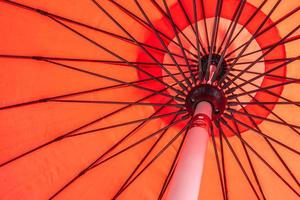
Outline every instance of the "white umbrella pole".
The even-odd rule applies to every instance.
[[[207,102],[198,103],[194,113],[192,126],[187,134],[185,142],[182,148],[174,174],[170,183],[167,195],[167,200],[198,200],[198,198],[200,187],[204,164],[205,158],[206,149],[209,138],[209,132],[211,124],[212,108],[211,104]]]

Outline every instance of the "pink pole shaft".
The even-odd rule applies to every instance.
[[[175,171],[169,186],[166,198],[168,200],[198,200],[198,198],[204,164],[205,158],[206,149],[209,138],[209,124],[206,123],[211,121],[212,109],[211,105],[207,102],[199,102],[195,110],[194,117],[193,121],[196,122],[195,118],[200,118],[200,123],[194,123],[187,134],[185,142],[180,153],[180,154]],[[204,117],[206,121],[202,119]]]

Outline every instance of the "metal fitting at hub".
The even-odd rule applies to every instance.
[[[195,87],[190,91],[186,98],[186,102],[185,103],[187,111],[192,115],[193,115],[196,107],[199,102],[205,101],[211,104],[213,109],[212,115],[212,119],[215,120],[219,118],[223,113],[225,109],[227,101],[224,94],[222,90],[221,90],[215,86],[208,84],[204,84]]]

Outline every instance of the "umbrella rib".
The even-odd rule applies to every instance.
[[[271,74],[266,74],[263,76],[270,77],[275,79],[284,80],[299,80],[296,78],[290,77],[277,75]],[[259,75],[262,73],[253,71],[246,70],[244,71],[243,72],[243,73],[252,74]],[[295,58],[296,60],[300,60],[300,57],[296,58],[296,57],[291,57],[293,58],[287,58],[282,60],[288,60],[293,59]],[[232,71],[237,71],[239,72],[243,70],[238,69],[232,69]],[[228,75],[232,76],[236,76],[232,73],[229,73]],[[280,62],[279,60],[278,62]]]
[[[210,40],[209,42],[208,29],[207,24],[205,11],[204,6],[204,0],[200,0],[201,5],[201,9],[204,23],[204,27],[206,38],[206,40],[208,48],[209,48]]]
[[[176,153],[172,163],[169,171],[164,181],[164,183],[162,187],[159,195],[158,200],[161,200],[163,197],[167,188],[168,188],[168,186],[172,178],[177,165],[177,160],[180,154],[181,150],[186,138],[188,131],[188,129],[187,129],[180,144],[178,149]]]
[[[293,104],[292,105],[296,104],[300,106],[300,101],[292,102],[263,102],[259,101],[261,102],[239,102],[240,105],[251,105],[262,104],[267,105],[271,104],[272,106],[272,104],[277,105],[289,105]],[[238,103],[236,102],[228,102],[229,105],[238,105]]]
[[[295,176],[286,163],[278,152],[272,144],[267,138],[263,136],[263,137],[266,142],[270,147],[274,153],[280,161],[287,171],[297,184],[299,186],[300,186],[299,182]],[[261,130],[255,122],[252,116],[248,116],[248,118],[251,122],[256,128],[258,131],[262,132]],[[240,105],[245,113],[249,114],[247,110],[245,109],[243,105]],[[240,135],[241,135],[236,122],[235,120],[234,123],[237,129],[236,129]],[[238,101],[239,101],[237,97],[236,99]],[[232,111],[231,114],[233,117]],[[258,180],[256,176],[257,182]],[[244,144],[243,145],[244,147]],[[260,188],[260,185],[259,186]],[[261,191],[262,193],[262,190]]]
[[[152,117],[148,117],[131,121],[127,122],[123,122],[121,123],[108,126],[99,128],[86,131],[77,133],[71,134],[65,137],[72,137],[84,135],[91,133],[92,133],[105,130],[116,128],[133,124],[146,121],[149,120],[153,120],[162,118],[172,116],[170,115],[179,114],[183,114],[187,111],[184,110],[180,110],[182,111],[176,111],[160,115],[157,115]]]
[[[227,180],[226,176],[225,163],[225,158],[224,151],[223,142],[223,138],[222,138],[220,133],[220,129],[218,129],[219,134],[219,138],[221,151],[221,158],[222,170],[223,174],[222,172],[223,177],[224,187],[225,196],[225,200],[228,200],[228,195]],[[216,123],[215,125],[217,126]]]
[[[236,39],[240,34],[246,27],[254,18],[261,9],[265,4],[268,0],[264,0],[255,10],[253,14],[249,17],[245,23],[238,32],[233,38],[230,42],[229,45],[230,46]],[[231,55],[227,55],[226,58],[229,56]]]
[[[43,60],[46,62],[48,62],[56,65],[77,71],[84,72],[87,74],[94,75],[92,76],[100,77],[104,79],[109,80],[120,83],[124,84],[123,83],[136,88],[147,91],[162,95],[163,96],[174,98],[173,96],[168,94],[159,92],[155,90],[138,85],[128,83],[128,82],[117,79],[110,77],[98,74],[99,73],[96,73],[84,70],[74,67],[70,65],[66,65],[61,63],[47,60]],[[173,88],[173,86],[169,85],[168,84],[166,88]],[[180,100],[183,101],[183,99]],[[155,80],[157,79],[156,77]],[[180,94],[182,93],[181,91]],[[151,78],[153,78],[152,76]],[[154,82],[154,79],[153,80]]]
[[[57,142],[61,140],[66,138],[67,136],[72,134],[80,130],[98,122],[103,120],[104,119],[122,111],[131,106],[133,105],[127,105],[110,113],[100,117],[75,129],[71,131],[69,131],[49,141],[30,150],[6,161],[0,164],[0,167],[2,167],[25,156],[38,150],[55,142]],[[151,93],[153,94],[148,95],[145,97],[141,98],[138,102],[143,101],[154,96],[158,94],[154,93]],[[161,90],[159,91],[161,92],[167,89],[168,87]]]
[[[198,60],[200,60],[199,58],[199,54],[201,54],[200,50],[199,45],[200,45],[202,49],[204,54],[206,54],[207,53],[204,46],[203,45],[200,38],[198,32],[197,34],[197,30],[195,30],[195,28],[192,24],[192,22],[185,9],[181,1],[182,0],[178,0],[178,3],[183,13],[191,28],[194,33],[196,38],[196,42],[199,43],[198,45],[197,43],[198,46],[196,46],[197,48],[197,52]],[[195,21],[195,27],[196,25],[197,19],[197,15],[194,21]]]
[[[147,75],[150,77],[151,77],[160,83],[164,85],[168,86],[168,84],[156,78],[150,73],[139,67],[135,65],[130,65],[130,63],[124,58],[115,53],[103,46],[87,37],[74,29],[70,27],[58,20],[50,16],[48,16],[48,17],[64,27],[77,35],[93,44],[111,55],[125,62],[130,66]],[[181,93],[184,97],[184,93],[181,92],[175,88],[171,87],[170,89],[171,89],[177,93]],[[175,77],[168,71],[170,73],[168,73],[171,77]],[[175,80],[177,79],[172,78]],[[162,66],[164,65],[159,65]],[[49,60],[48,62],[50,62]],[[159,64],[158,62],[157,64]],[[177,81],[178,83],[178,80]]]
[[[102,33],[110,36],[130,43],[134,45],[137,45],[134,41],[130,39],[114,33],[86,24],[67,18],[54,14],[44,10],[35,8],[19,3],[11,1],[6,0],[3,2],[5,2],[18,7],[29,10],[33,12],[41,14],[43,16],[47,16],[45,17],[51,16],[64,21],[74,24]],[[159,48],[145,43],[140,43],[144,46],[152,49],[155,50],[166,53],[164,50]],[[181,55],[175,53],[171,53],[175,56],[183,58]]]
[[[88,100],[84,100],[66,99],[56,99],[58,100],[52,99],[54,100],[50,100],[47,102],[69,103],[78,103],[95,104],[118,104],[125,105],[129,104],[141,106],[160,106],[175,107],[179,108],[184,107],[184,104],[176,104],[158,103],[142,102],[136,103],[138,102],[119,101],[108,101]]]
[[[213,52],[217,51],[216,50],[216,44],[218,31],[219,23],[220,16],[222,8],[223,0],[218,0],[217,2],[214,19],[214,23],[213,28],[211,41],[210,45],[208,49],[209,49],[209,55],[208,60],[207,69],[205,73],[205,79],[208,81],[210,74],[210,69],[209,71],[210,64],[211,66]]]
[[[274,43],[269,45],[268,45],[260,49],[250,52],[246,53],[242,55],[241,55],[240,59],[241,58],[254,54],[258,52],[264,52],[264,51],[269,49],[273,47]],[[279,43],[278,42],[278,46],[281,45],[289,43],[300,39],[300,35],[296,35],[296,36],[289,37],[283,40]],[[230,61],[236,59],[234,58],[231,58],[227,59],[227,61]],[[265,61],[258,61],[261,62],[267,62],[267,60],[263,60]],[[275,58],[274,60],[276,60]],[[238,64],[237,62],[236,64]]]
[[[263,197],[263,199],[266,199],[265,195],[263,191],[260,183],[256,172],[250,156],[247,149],[242,141],[240,141],[242,145],[243,149],[245,153],[249,164],[253,175],[254,175],[255,180]],[[241,132],[238,126],[236,121],[234,121],[234,125],[237,132],[240,136],[241,138],[242,136]],[[257,130],[261,131],[256,124],[252,117],[248,117],[253,124],[256,128]],[[247,110],[241,105],[240,105],[245,112],[247,112]],[[266,138],[265,136],[264,139],[268,142],[269,142]],[[239,101],[237,97],[236,99],[238,101]]]
[[[277,25],[281,22],[285,20],[294,14],[299,11],[300,7],[299,5],[298,7],[294,9],[282,17],[277,20],[273,23],[255,35],[255,39],[256,38],[260,36],[269,30]],[[245,43],[241,45],[229,53],[229,55],[230,55],[246,45]]]
[[[193,0],[193,7],[194,19],[195,29],[194,27],[195,31],[196,39],[199,40],[199,41],[196,41],[197,47],[198,64],[199,74],[199,79],[202,83],[203,77],[204,79],[204,74],[203,69],[201,65],[201,57],[200,46],[199,46],[200,44],[199,29],[198,27],[197,12],[196,0]],[[207,54],[207,53],[204,47],[202,48],[205,54]],[[193,27],[192,25],[191,23],[191,27]]]
[[[288,127],[295,132],[295,133],[300,134],[299,131],[290,125],[283,119],[278,115],[266,106],[263,104],[258,104],[258,105],[266,110],[272,114],[277,118],[285,124],[282,124]],[[256,102],[259,102],[255,97],[249,94],[247,94],[248,96]],[[241,90],[245,92],[245,91],[242,87]],[[263,120],[270,120],[267,118],[265,119]],[[235,82],[234,85],[237,85]]]
[[[218,173],[220,181],[223,198],[225,200],[226,200],[225,188],[224,185],[222,176],[221,167],[220,161],[219,158],[218,151],[217,153],[216,141],[214,133],[213,124],[210,129],[211,131],[211,135],[213,146],[215,157],[216,160]]]
[[[245,82],[230,89],[230,91],[233,91],[237,89],[238,88],[240,88],[245,85],[251,83],[259,78],[272,72],[276,70],[286,66],[288,64],[292,63],[296,61],[300,58],[300,56],[296,56],[298,57],[293,57],[287,61],[272,68],[246,81]],[[243,69],[239,74],[234,76],[233,79],[232,79],[223,86],[223,88],[228,88],[235,80],[240,78],[244,71],[251,69],[247,67],[248,68]],[[230,72],[226,73],[229,74],[229,73]]]
[[[87,167],[79,172],[75,177],[74,177],[54,194],[49,198],[52,199],[57,196],[64,190],[68,187],[79,178],[85,174],[89,171],[105,162],[106,162],[113,158],[130,149],[153,137],[158,134],[162,131],[172,126],[173,126],[183,120],[178,120],[162,128],[147,136],[125,148],[121,150],[109,157],[99,162],[97,162],[105,156],[102,155],[99,157]]]
[[[119,189],[115,194],[112,199],[115,199],[122,193],[123,189],[131,179],[137,171],[145,161],[153,150],[161,140],[165,134],[166,134],[169,129],[165,129],[155,141],[143,157],[138,163],[134,169],[126,179],[125,181]],[[176,119],[178,116],[178,114],[177,113],[171,121],[172,124]]]
[[[221,57],[217,64],[216,69],[216,71],[217,73],[214,73],[212,78],[211,82],[214,82],[217,77],[217,74],[219,74],[219,72],[221,68],[221,66],[225,57],[225,55],[229,47],[229,41],[230,41],[232,37],[234,32],[236,29],[237,24],[242,12],[246,2],[246,0],[242,0],[237,7],[236,11],[235,12],[236,14],[233,20],[234,22],[232,29],[228,28],[227,32],[228,31],[230,30],[229,38],[228,38],[226,42],[225,47],[222,52],[221,55]],[[231,23],[230,25],[232,25],[232,20]],[[221,45],[220,48],[222,47]],[[224,38],[225,40],[225,37]]]
[[[4,54],[0,54],[0,58],[6,58],[25,59],[40,60],[47,59],[45,60],[64,61],[68,61],[83,62],[102,63],[110,64],[115,65],[123,65],[127,66],[128,65],[127,63],[123,61],[107,60],[94,59],[76,58],[57,57],[39,56],[30,56],[20,55]],[[156,63],[152,62],[144,62],[128,61],[128,63],[135,65],[156,65]],[[175,66],[175,64],[171,63],[164,63],[165,66]],[[180,66],[184,67],[188,67],[188,65],[184,63],[179,63]],[[157,66],[150,66],[153,67],[159,67]],[[193,71],[192,68],[191,71]]]
[[[286,98],[271,91],[267,90],[264,90],[266,91],[262,91],[264,92],[276,97],[277,97],[286,101],[290,103],[295,105],[296,106],[300,107],[300,105],[299,105],[295,103],[289,99]],[[257,88],[259,88],[261,87],[251,82],[249,84]],[[245,82],[248,81],[240,77],[238,79],[243,81]],[[241,90],[245,92],[247,91],[245,90],[241,87],[242,88],[238,88]],[[236,86],[239,86],[234,82],[232,83]],[[253,95],[252,97],[249,93],[248,96],[251,96],[249,97],[253,98]]]
[[[251,181],[239,158],[234,149],[230,143],[228,139],[224,133],[219,121],[217,121],[216,125],[220,130],[220,131],[221,136],[220,137],[224,138],[226,143],[234,157],[237,163],[243,174],[250,186],[252,190],[257,198],[257,199],[261,199],[260,198]],[[226,124],[226,121],[222,118],[220,119],[221,123]]]
[[[142,79],[137,81],[123,83],[114,85],[97,88],[75,92],[73,93],[63,94],[56,96],[49,97],[31,101],[6,106],[0,107],[0,110],[2,110],[19,107],[33,104],[40,103],[44,103],[50,100],[68,97],[80,95],[90,93],[96,92],[108,89],[112,89],[120,87],[128,86],[128,83],[131,84],[137,84],[142,83],[154,80],[151,78],[147,78],[149,79]],[[168,75],[163,75],[165,76],[160,76],[156,78],[161,78],[168,77]],[[179,73],[177,73],[173,75],[177,75]]]
[[[113,0],[110,2],[116,5],[116,6],[128,15],[132,17],[132,18],[145,26],[150,30],[152,29],[150,25],[144,20],[139,17],[131,12],[127,9],[118,3],[114,0]],[[177,46],[180,47],[180,44],[176,42],[171,38],[167,35],[161,31],[157,30],[159,34],[163,36],[165,38],[172,43],[173,43]],[[184,49],[185,51],[193,55],[193,53],[189,50],[185,48]],[[189,43],[192,45],[194,45],[191,42]],[[189,39],[186,36],[187,40]],[[166,51],[165,51],[166,53],[168,52]]]
[[[175,24],[174,20],[173,19],[169,9],[165,1],[165,0],[163,2],[165,6],[167,12],[168,18],[170,21],[171,22],[174,33],[177,40],[180,45],[180,48],[182,53],[184,57],[185,62],[188,67],[188,68],[190,71],[190,75],[192,80],[194,84],[196,84],[196,80],[194,74],[192,73],[192,69],[190,65],[186,54],[184,50],[182,42],[179,36],[179,34],[177,30],[178,28]],[[183,33],[181,30],[180,33]],[[192,87],[192,85],[189,86]],[[177,29],[175,28],[177,27]]]
[[[225,113],[224,116],[231,119],[232,120],[233,120],[240,124],[246,128],[247,128],[257,133],[262,136],[267,138],[272,141],[282,146],[283,147],[284,147],[294,153],[298,155],[300,155],[300,152],[295,149],[292,148],[287,145],[286,145],[279,141],[265,134],[264,133],[257,130],[243,122],[231,117],[232,116]]]
[[[131,181],[129,181],[127,185],[123,187],[118,196],[123,192],[139,177],[145,172],[145,170],[149,168],[154,162],[155,161],[172,145],[187,128],[188,130],[188,126],[189,128],[190,123],[189,123],[183,127],[168,143],[164,146],[163,147],[148,163]]]
[[[251,43],[255,38],[255,36],[261,29],[265,24],[270,17],[271,15],[275,10],[278,6],[281,1],[282,0],[277,0],[276,4],[274,6],[270,11],[268,14],[260,24],[259,26],[251,37],[246,43],[246,44],[243,48],[239,53],[238,55],[234,60],[229,66],[229,70],[226,72],[224,77],[226,77],[229,72],[237,62],[247,49]],[[226,86],[225,84],[222,88],[227,87],[232,83],[230,82],[228,82]],[[224,78],[220,80],[219,83],[220,85],[224,80]],[[228,54],[224,57],[226,58],[228,55]]]
[[[154,33],[156,37],[160,42],[161,44],[168,53],[169,56],[173,62],[176,66],[179,71],[182,72],[182,70],[175,59],[169,52],[169,50],[165,43],[158,33],[157,29],[154,26],[145,12],[137,0],[135,0],[135,3],[146,20]],[[191,84],[186,76],[182,73],[182,76],[185,80],[186,84],[190,86],[191,88]],[[187,90],[188,88],[184,85],[182,84],[180,85],[182,89]],[[169,71],[165,68],[163,69],[167,72]],[[175,76],[173,79],[176,80]]]
[[[184,90],[187,90],[186,86],[178,81],[178,79],[174,76],[171,73],[163,64],[159,63],[159,61],[144,47],[140,45],[139,45],[142,50],[158,65],[168,74],[169,74],[172,79],[177,82],[178,82],[179,86]],[[91,0],[95,5],[98,8],[115,23],[121,30],[133,40],[137,43],[139,43],[121,24],[117,21],[95,0]],[[138,69],[149,75],[151,75],[152,74],[148,72],[137,67],[137,69]],[[175,93],[181,93],[184,97],[184,93],[183,93],[178,90],[174,88],[172,89],[175,91],[177,92]],[[119,59],[127,61],[119,56],[118,55]],[[163,84],[168,85],[162,81],[159,81]],[[169,55],[171,55],[170,53]],[[169,54],[169,51],[168,52]],[[185,79],[186,81],[186,78]]]
[[[178,30],[187,41],[196,51],[197,49],[197,48],[194,44],[189,38],[190,37],[187,37],[185,33],[174,23],[175,26],[174,26],[176,30]],[[159,11],[160,12],[165,16],[169,19],[167,20],[173,20],[169,18],[171,17],[160,7],[160,6],[155,0],[151,0],[151,3],[155,4],[154,5]],[[197,55],[193,54],[191,55],[195,56]]]
[[[297,196],[300,196],[300,194],[284,179],[269,163],[255,150],[254,149],[249,143],[240,136],[229,126],[225,120],[222,121],[225,126],[229,128],[231,132],[241,140],[248,148],[249,149],[266,165],[282,182],[286,184],[287,187],[291,189]],[[224,116],[229,117],[230,120],[239,121],[235,119],[234,119],[232,115],[230,115],[230,117],[227,115]]]
[[[233,99],[231,98],[242,96],[256,92],[264,91],[267,90],[283,86],[290,84],[300,83],[300,79],[297,80],[291,80],[284,82],[272,85],[265,87],[263,87],[256,89],[251,90],[236,94],[226,97],[229,99]],[[228,94],[227,90],[226,93]]]

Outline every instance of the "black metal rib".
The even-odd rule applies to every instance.
[[[197,51],[198,63],[197,63],[199,71],[198,77],[201,83],[204,78],[204,74],[201,64],[201,58],[200,43],[199,32],[198,24],[197,7],[196,0],[193,0],[193,7],[194,19],[195,29],[195,33],[196,39],[198,39],[199,41],[196,41]],[[206,54],[207,54],[206,50],[205,53]],[[192,24],[191,27],[193,27]],[[203,48],[204,50],[206,49],[204,48]],[[209,45],[208,43],[207,45]]]
[[[51,100],[48,100],[48,102],[52,102],[71,103],[78,103],[95,104],[117,104],[126,105],[130,104],[142,106],[160,106],[175,107],[179,108],[184,107],[184,104],[174,104],[168,103],[170,104],[164,103],[159,103],[141,102],[137,103],[133,102],[123,101],[110,101],[86,100],[67,99],[66,99],[55,99]]]
[[[245,46],[243,48],[239,53],[238,55],[230,65],[228,68],[230,69],[226,72],[224,77],[226,77],[228,73],[238,61],[243,54],[247,49],[251,43],[255,38],[255,34],[256,36],[257,34],[265,24],[270,17],[271,15],[275,10],[278,6],[281,1],[282,0],[277,0],[276,4],[273,7],[268,14],[260,24],[259,26],[248,41],[247,41]],[[228,86],[232,83],[230,82],[228,82],[226,86],[224,84],[223,88]],[[219,86],[224,80],[224,78],[222,78],[219,82]],[[228,57],[228,54],[227,55]]]
[[[165,0],[163,2],[168,16],[169,16],[168,18],[170,21],[171,22],[174,33],[177,40],[180,45],[180,48],[182,53],[184,57],[185,62],[188,67],[188,68],[190,71],[190,76],[192,80],[193,83],[196,84],[196,80],[194,74],[192,73],[192,69],[187,58],[187,56],[183,48],[183,45],[181,40],[179,36],[179,34],[176,28],[176,25],[173,19],[170,11]],[[179,32],[182,33],[182,32],[183,31]],[[190,87],[192,86],[191,84]]]
[[[255,89],[239,93],[229,96],[226,97],[229,99],[233,99],[231,98],[242,96],[253,93],[267,90],[272,89],[274,88],[283,86],[291,84],[299,83],[300,81],[300,79],[296,80],[292,80],[276,84],[264,87],[258,88],[260,89]],[[226,92],[230,90],[227,90],[225,93],[227,94],[230,92]]]
[[[205,78],[207,82],[210,76],[210,70],[209,70],[212,60],[212,55],[216,50],[216,44],[218,31],[220,16],[222,8],[223,0],[218,0],[217,3],[215,12],[214,23],[213,28],[211,41],[209,49],[209,55],[208,60],[207,69],[205,73]]]
[[[182,34],[182,35],[192,47],[196,50],[197,50],[197,48],[194,44],[184,32],[182,32],[182,31],[174,22],[175,26],[175,29]],[[159,11],[160,12],[170,20],[169,16],[160,6],[155,0],[151,0],[151,1],[154,5]],[[195,56],[194,54],[191,55]]]
[[[232,28],[233,29],[228,28],[227,33],[228,33],[230,29],[230,31],[229,38],[227,40],[223,51],[222,51],[220,59],[216,67],[216,72],[214,73],[211,81],[214,82],[216,80],[217,76],[218,75],[222,64],[225,57],[225,55],[229,46],[229,43],[232,37],[234,32],[236,29],[237,24],[239,19],[241,15],[246,2],[246,0],[241,0],[235,11],[235,16],[233,20],[230,25],[232,25],[232,22],[234,22]],[[225,36],[224,38],[223,42],[225,40]],[[220,49],[222,46],[221,44]]]
[[[178,82],[178,84],[183,90],[187,90],[186,86],[178,81],[178,79],[174,76],[172,74],[169,70],[154,57],[144,46],[140,45],[138,46],[158,65],[168,74],[169,74],[172,79],[177,82]],[[138,44],[139,44],[139,41],[138,41],[134,38],[132,34],[131,34],[109,13],[95,0],[91,0],[96,6],[98,8],[115,23],[120,29],[134,41]],[[142,69],[135,66],[136,67],[142,72],[148,75],[150,75],[152,74]],[[176,91],[176,93],[184,95],[184,93],[180,92],[177,89],[173,88],[174,91]],[[125,61],[125,62],[127,61],[123,58],[119,56],[118,57],[119,59]],[[168,48],[164,48],[168,51],[168,53],[171,57],[171,55],[169,51]],[[167,84],[162,81],[161,82],[166,85]],[[112,52],[106,48],[109,52]],[[186,77],[182,76],[185,78],[186,81]],[[181,70],[180,72],[183,74]],[[115,53],[112,54],[116,55]],[[174,63],[176,64],[175,61]],[[178,67],[177,64],[176,66]]]
[[[282,39],[275,43],[266,51],[248,66],[245,68],[240,72],[230,81],[222,88],[224,88],[228,87],[232,82],[233,81],[234,81],[243,74],[243,70],[248,70],[254,66],[259,61],[262,59],[272,51],[282,42],[295,32],[300,28],[300,25],[299,25],[296,27],[291,31],[284,37]],[[296,60],[299,59],[300,56],[299,56],[287,61],[286,64],[287,64]],[[230,65],[230,69],[234,67],[235,62],[236,64],[236,59],[233,63],[233,65]],[[229,73],[228,71],[227,74]]]
[[[260,198],[251,181],[240,160],[235,151],[233,147],[232,146],[224,133],[219,121],[218,122],[217,120],[216,125],[220,130],[220,137],[224,138],[226,143],[234,157],[238,164],[238,165],[246,179],[255,195],[258,198],[256,199],[260,199]],[[226,121],[222,118],[221,117],[221,122],[224,124],[226,124]]]
[[[114,0],[110,1],[113,3],[120,9],[135,20],[142,25],[148,29],[151,30],[151,28],[147,22],[133,13],[129,10],[127,9],[123,6],[118,3]],[[179,47],[179,44],[176,42],[166,34],[162,32],[159,30],[157,30],[160,35],[161,35],[169,41]],[[184,50],[192,55],[193,55],[193,53],[187,49],[185,47]],[[187,37],[185,35],[185,37],[191,45],[193,45]],[[166,50],[165,52],[167,53]]]
[[[291,102],[291,100],[284,97],[273,92],[268,90],[266,90],[262,91],[271,95],[279,98],[288,102],[290,102],[290,103],[295,105],[296,106],[300,107],[298,104],[294,104],[292,100]],[[260,86],[258,86],[258,85],[251,82],[249,84],[257,88],[260,88]],[[240,77],[238,79],[243,81],[245,82],[248,81]],[[242,87],[239,89],[245,92],[247,91],[242,88],[244,87]],[[234,82],[232,83],[236,86],[239,86]],[[250,98],[254,98],[249,94],[248,95],[252,97]],[[228,79],[230,78],[228,77],[227,77]]]
[[[120,194],[124,191],[140,176],[144,173],[146,169],[150,166],[171,146],[179,137],[189,126],[191,124],[189,123],[183,127],[167,144],[155,155],[153,159],[151,159],[147,165],[130,181],[129,181],[127,185],[123,187],[123,188],[120,192]]]
[[[231,132],[241,140],[248,148],[249,149],[266,165],[282,182],[298,196],[300,197],[300,195],[297,191],[297,190],[292,187],[275,169],[257,152],[249,143],[236,133],[236,132],[233,128],[229,126],[225,120],[222,121],[225,126],[229,128]],[[230,117],[227,115],[224,116],[227,117],[229,119],[237,122],[237,121],[231,114]]]
[[[291,16],[296,13],[300,10],[300,6],[298,6],[298,7],[289,12],[285,15],[277,20],[273,23],[255,35],[255,39],[256,38],[260,36],[265,33],[272,28],[275,27],[281,22],[285,20]],[[228,54],[230,55],[246,45],[245,43],[241,45],[235,49],[231,52]]]
[[[178,120],[160,129],[138,141],[127,147],[108,157],[100,162],[99,162],[103,157],[102,155],[82,170],[55,193],[49,198],[52,199],[57,196],[64,190],[77,180],[79,178],[85,174],[89,171],[98,166],[121,154],[121,153],[125,152],[130,149],[131,149],[137,145],[142,143],[153,137],[166,129],[167,129],[172,126],[173,126],[183,120]]]
[[[283,159],[282,157],[276,149],[269,140],[265,137],[263,137],[266,142],[268,145],[272,150],[276,156],[280,161],[284,167],[293,179],[297,184],[300,187],[299,182],[291,170]],[[261,130],[258,126],[254,120],[251,116],[248,116],[248,118],[258,131],[262,132]],[[250,114],[244,107],[243,105],[240,105],[245,113]],[[237,132],[241,135],[236,122],[234,122],[234,123],[236,127]],[[261,191],[262,192],[261,188],[255,173],[255,178],[256,178]],[[239,102],[238,98],[235,99]],[[233,116],[232,112],[231,115]],[[251,165],[252,167],[252,162]],[[243,145],[244,147],[244,144]]]
[[[25,156],[51,144],[55,142],[57,142],[65,138],[69,135],[73,134],[80,130],[98,122],[102,121],[102,120],[107,118],[124,110],[128,108],[133,105],[130,104],[125,106],[110,113],[100,117],[75,129],[71,131],[69,131],[45,143],[34,148],[19,155],[4,162],[0,164],[0,167],[2,167]],[[158,94],[153,93],[149,95],[140,99],[137,101],[135,102],[141,102]],[[168,87],[161,90],[159,91],[161,92],[166,91]]]
[[[160,42],[161,44],[168,53],[168,54],[171,59],[175,64],[177,68],[182,74],[182,76],[187,84],[187,85],[191,86],[191,84],[187,77],[182,73],[182,69],[181,69],[176,60],[169,52],[169,50],[167,46],[161,37],[157,30],[154,26],[153,24],[143,9],[137,0],[135,0],[135,2],[140,11],[144,17],[151,28],[153,32],[157,38]],[[185,85],[181,84],[179,84],[183,90],[187,90],[187,87]],[[168,73],[171,73],[165,68],[164,70]],[[175,78],[171,77],[175,80],[177,79],[174,77]]]
[[[240,105],[256,105],[261,104],[268,105],[272,104],[270,105],[298,105],[298,106],[300,105],[300,101],[290,102],[263,102],[259,101],[261,102],[228,102],[228,105],[233,105],[231,106]]]
[[[24,4],[19,3],[7,0],[5,0],[3,1],[12,5],[38,13],[44,16],[51,16],[61,20],[87,28],[112,37],[128,42],[133,45],[137,45],[135,42],[130,39],[114,33],[107,31],[103,29],[99,28],[80,22],[54,14],[44,10],[31,7]],[[145,43],[141,43],[142,45],[151,49],[154,50],[161,52],[166,53],[166,51],[157,47]],[[183,58],[181,55],[174,53],[173,54],[173,55],[178,57]]]
[[[289,124],[282,118],[274,112],[269,108],[263,104],[259,104],[260,107],[268,111],[269,112],[282,122],[284,123],[284,125],[288,127],[292,130],[299,135],[300,135],[300,132],[295,128]],[[255,97],[249,94],[247,94],[248,96],[256,102],[259,102]],[[241,90],[245,92],[245,91],[242,87]],[[263,120],[268,120],[268,118],[267,118]],[[233,84],[237,85],[236,83]]]
[[[239,57],[241,58],[254,54],[258,52],[262,52],[269,49],[273,47],[274,43],[269,45],[268,45],[257,50],[250,52],[244,54]],[[279,43],[278,42],[277,46],[289,43],[295,41],[296,41],[300,39],[300,35],[295,35],[297,36],[293,36],[285,39]],[[230,61],[236,59],[234,58],[231,58],[227,59],[227,61]],[[277,60],[284,60],[279,58],[280,59],[272,59],[276,61]],[[259,61],[262,62],[268,62],[268,60],[263,60],[265,61]],[[240,62],[236,63],[237,64]]]
[[[225,196],[225,200],[228,200],[229,199],[228,196],[227,179],[226,175],[225,162],[224,148],[223,145],[223,137],[221,137],[221,134],[219,129],[218,128],[219,138],[221,156],[222,172],[223,177],[222,177],[224,185]]]
[[[221,166],[218,153],[216,145],[216,141],[214,133],[213,126],[211,126],[211,135],[213,146],[214,151],[215,155],[215,157],[217,165],[218,173],[220,181],[221,190],[222,190],[223,199],[226,200],[225,187],[223,181],[222,175]]]
[[[119,189],[112,198],[112,199],[116,199],[122,192],[125,187],[132,178],[137,171],[149,156],[153,150],[161,140],[167,132],[170,129],[165,129],[155,141],[143,157],[138,163],[134,169],[132,170],[130,174],[123,183],[121,187],[119,187]],[[178,114],[176,114],[171,121],[172,124],[175,121],[178,116]]]
[[[201,5],[201,9],[204,23],[204,27],[206,38],[206,40],[208,48],[209,50],[209,45],[210,43],[208,33],[208,29],[207,24],[205,11],[204,6],[204,0],[200,0]],[[196,19],[195,24],[197,21]]]

